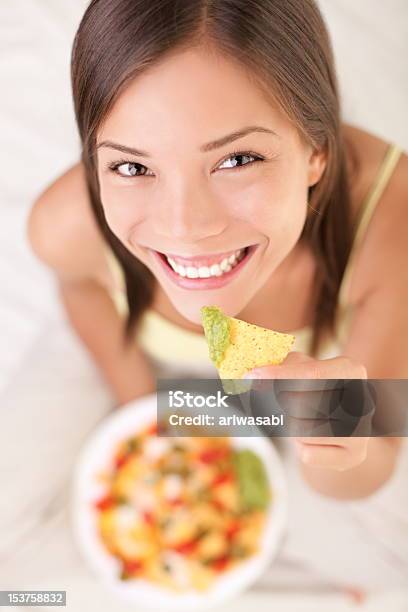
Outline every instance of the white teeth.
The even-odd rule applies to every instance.
[[[244,249],[242,249],[237,251],[232,255],[227,258],[225,258],[219,263],[211,265],[210,267],[202,266],[198,268],[191,266],[186,267],[180,264],[178,264],[170,257],[166,257],[172,269],[182,277],[195,278],[208,278],[212,276],[220,276],[230,271],[244,256]]]
[[[177,265],[173,259],[169,257],[167,257],[167,259],[171,266],[176,272],[177,270]]]
[[[220,276],[222,275],[222,271],[219,265],[217,264],[213,264],[210,268],[210,269],[211,276]]]
[[[202,278],[206,278],[210,277],[210,269],[207,267],[203,266],[198,269],[199,277]]]
[[[186,270],[186,276],[189,278],[197,278],[198,276],[198,269],[193,267],[187,267]]]
[[[230,267],[229,264],[229,259],[227,258],[225,259],[223,259],[221,263],[219,265],[222,271],[227,271],[228,267]]]

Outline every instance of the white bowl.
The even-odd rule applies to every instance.
[[[118,560],[107,552],[99,536],[95,519],[94,500],[104,493],[104,486],[97,482],[96,475],[108,469],[117,443],[157,420],[157,393],[133,401],[118,410],[102,422],[93,433],[80,454],[75,470],[73,484],[72,516],[74,533],[85,560],[104,583],[121,598],[138,606],[152,607],[161,610],[194,610],[214,607],[233,597],[253,584],[263,573],[277,554],[287,523],[287,494],[285,477],[281,460],[272,443],[260,433],[258,437],[230,437],[232,447],[252,449],[263,460],[272,494],[263,535],[258,552],[218,577],[211,588],[204,592],[190,591],[179,594],[142,579],[123,581],[118,577]]]

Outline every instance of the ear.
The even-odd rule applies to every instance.
[[[318,150],[314,148],[310,154],[309,161],[308,178],[308,182],[309,188],[317,183],[318,183],[322,176],[327,164],[327,153],[325,149]]]

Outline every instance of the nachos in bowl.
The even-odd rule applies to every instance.
[[[118,562],[118,573],[122,580],[143,579],[177,591],[192,589],[203,591],[209,588],[220,575],[254,555],[258,551],[268,508],[272,495],[263,462],[251,449],[233,449],[229,438],[212,437],[158,437],[153,426],[121,442],[115,452],[110,469],[102,475],[105,489],[105,494],[94,502],[98,533],[105,548]]]

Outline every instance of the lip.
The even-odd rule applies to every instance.
[[[172,281],[180,287],[191,290],[208,290],[221,288],[229,283],[247,264],[252,257],[259,245],[250,245],[244,258],[240,260],[238,264],[228,272],[220,276],[192,279],[193,278],[182,277],[175,272],[167,262],[164,255],[152,249],[150,251],[155,259]]]

